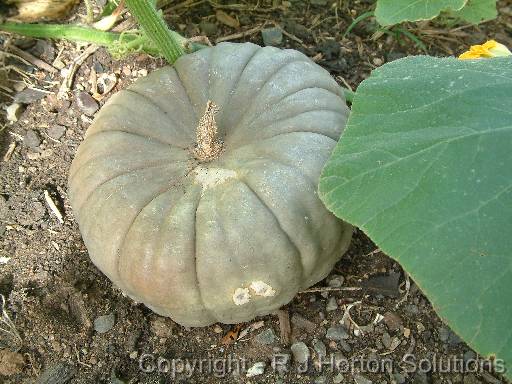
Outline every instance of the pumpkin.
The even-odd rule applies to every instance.
[[[73,161],[69,178],[69,198],[92,261],[125,293],[158,313],[186,326],[202,326],[217,322],[238,323],[269,313],[290,301],[297,293],[324,278],[349,245],[352,228],[329,213],[316,195],[320,172],[345,126],[348,112],[341,89],[326,71],[299,52],[250,44],[223,43],[179,58],[173,67],[159,69],[111,97],[89,127]]]

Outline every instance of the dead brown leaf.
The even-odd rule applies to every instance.
[[[216,13],[216,17],[218,21],[230,27],[235,28],[239,28],[240,24],[238,20],[229,15],[225,12],[221,10],[217,10]]]
[[[229,331],[225,334],[221,340],[221,344],[226,345],[230,345],[234,343],[237,339],[242,327],[242,324],[237,324]]]

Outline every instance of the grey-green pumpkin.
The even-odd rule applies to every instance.
[[[69,180],[69,197],[85,243],[93,261],[118,287],[135,300],[183,325],[202,326],[217,322],[238,323],[269,313],[290,301],[297,292],[323,279],[347,249],[353,229],[328,212],[317,196],[317,184],[321,170],[345,126],[348,112],[341,89],[328,73],[300,52],[250,44],[223,43],[180,58],[173,66],[158,70],[111,97],[90,126],[72,164]],[[215,141],[219,148],[209,159],[199,156],[198,129],[212,122],[217,130]],[[218,114],[205,113],[207,104],[217,106]]]

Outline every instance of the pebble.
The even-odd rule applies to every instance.
[[[98,316],[94,321],[94,329],[99,333],[105,333],[112,329],[114,325],[115,321],[115,315],[111,313],[111,314],[104,315],[102,316]]]
[[[397,384],[401,384],[405,383],[406,379],[405,376],[399,373],[394,373],[393,376],[394,380]]]
[[[386,312],[383,316],[383,320],[387,327],[390,331],[394,331],[399,329],[403,327],[403,323],[401,319],[396,313],[392,312]]]
[[[247,370],[246,376],[248,377],[252,377],[257,376],[263,374],[265,370],[266,364],[265,362],[257,362]]]
[[[22,107],[20,103],[13,103],[6,107],[6,115],[7,120],[12,122],[16,122],[20,116],[22,111]]]
[[[459,337],[448,328],[444,326],[440,327],[438,330],[439,339],[443,342],[447,343],[451,345],[459,344],[461,341]]]
[[[409,304],[405,306],[404,310],[409,314],[413,315],[417,315],[419,312],[419,307],[413,304]]]
[[[156,336],[160,338],[169,338],[172,334],[172,325],[168,323],[168,319],[161,317],[157,317],[151,321],[151,330],[155,335]]]
[[[283,35],[281,29],[276,27],[271,27],[273,28],[266,28],[261,31],[262,36],[264,45],[267,46],[278,46],[282,43],[283,39]]]
[[[7,202],[6,198],[2,195],[0,195],[0,216],[5,216],[8,209],[9,208]]]
[[[26,88],[20,92],[15,95],[14,100],[15,102],[23,104],[30,104],[43,98],[47,95],[46,93],[36,89]]]
[[[389,333],[385,332],[382,336],[381,341],[382,339],[382,344],[383,344],[385,348],[389,350],[391,346],[392,340],[391,335],[390,337]]]
[[[316,329],[317,325],[311,321],[297,314],[293,314],[291,318],[291,322],[293,326],[302,330],[304,330],[309,333],[313,333]]]
[[[260,344],[267,345],[273,344],[276,340],[277,338],[273,330],[274,329],[269,328],[264,330],[254,337],[254,340]]]
[[[0,375],[10,376],[18,374],[22,371],[25,364],[23,355],[19,353],[11,351],[7,349],[0,349]]]
[[[99,109],[99,105],[95,99],[85,91],[81,91],[76,93],[75,94],[75,99],[77,104],[79,108],[84,114],[89,116],[93,116],[95,112]]]
[[[467,350],[463,355],[463,359],[465,362],[473,360],[476,360],[477,356],[475,352],[471,350]]]
[[[327,380],[325,376],[321,376],[317,377],[314,381],[314,384],[324,384],[328,381]]]
[[[45,370],[38,378],[35,382],[35,384],[62,384],[69,383],[76,373],[76,369],[64,362],[61,362],[56,365],[50,367]]]
[[[23,138],[23,143],[30,148],[36,148],[41,144],[41,140],[37,134],[34,130],[28,130],[25,134]]]
[[[350,353],[352,350],[351,346],[344,340],[339,340],[339,343],[344,351],[348,353]]]
[[[296,342],[291,346],[291,350],[295,361],[301,364],[305,363],[309,360],[310,354],[309,348],[307,346],[304,342]]]
[[[59,140],[64,134],[66,130],[66,127],[61,125],[54,125],[50,127],[47,132],[48,136],[56,140]]]
[[[327,311],[335,311],[338,307],[337,301],[335,297],[330,297],[327,303],[326,308]]]
[[[328,280],[328,286],[334,288],[341,288],[344,282],[344,277],[340,275],[332,275]]]
[[[343,382],[344,380],[343,374],[339,373],[333,377],[333,383],[335,384],[339,384]]]
[[[313,348],[319,357],[325,357],[327,354],[326,346],[325,345],[322,341],[317,339],[313,339],[312,344]]]
[[[354,382],[357,384],[372,384],[372,381],[365,377],[361,375],[356,374],[355,376],[354,374]]]
[[[340,326],[335,326],[331,327],[327,330],[326,337],[327,339],[332,340],[344,340],[349,338],[348,334],[343,326],[339,325]]]

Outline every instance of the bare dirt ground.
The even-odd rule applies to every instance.
[[[67,175],[70,164],[97,107],[87,96],[92,92],[90,79],[116,79],[114,88],[100,101],[101,106],[113,93],[164,64],[163,60],[137,54],[117,61],[103,48],[96,50],[79,67],[66,100],[56,100],[65,73],[58,69],[52,72],[19,59],[16,47],[58,68],[68,68],[73,59],[87,48],[66,42],[51,42],[0,35],[10,81],[0,77],[0,83],[13,91],[1,89],[3,107],[10,105],[13,97],[24,102],[23,110],[16,123],[7,122],[5,109],[1,111],[0,154],[0,292],[6,299],[5,311],[16,327],[11,336],[0,332],[0,383],[216,383],[399,383],[433,383],[496,384],[505,382],[497,375],[485,372],[462,372],[457,368],[444,372],[449,361],[470,362],[478,356],[442,323],[427,300],[393,260],[384,255],[359,231],[355,235],[350,250],[340,260],[331,276],[310,291],[299,294],[280,314],[264,317],[236,327],[219,324],[205,328],[187,329],[157,315],[123,295],[90,261],[67,199]],[[437,56],[458,55],[470,45],[492,38],[512,47],[512,8],[507,0],[499,1],[500,18],[479,26],[426,22],[408,25],[408,29],[425,45],[425,50],[401,32],[380,32],[373,19],[365,19],[344,38],[344,33],[355,18],[369,9],[373,1],[278,0],[255,2],[225,2],[221,5],[206,1],[171,2],[164,11],[170,25],[186,36],[207,35],[212,42],[227,40],[263,44],[261,28],[282,27],[282,41],[276,36],[278,46],[301,50],[330,72],[339,82],[355,88],[376,67],[406,55],[426,53]],[[331,371],[329,364],[330,358],[360,361],[357,372]],[[201,369],[173,374],[172,369],[181,370],[180,361],[194,362],[202,358],[218,359],[214,366],[204,363]],[[296,361],[287,365],[288,371],[272,368],[272,359],[282,360],[293,355]],[[69,22],[80,22],[86,10],[81,7],[73,11]],[[259,362],[264,372],[254,376],[247,378],[247,370]],[[424,360],[422,370],[408,372],[413,362],[418,363]],[[296,362],[308,355],[310,359],[306,370]],[[291,330],[281,329],[287,317],[291,319]],[[319,358],[325,354],[324,365],[319,369]]]

